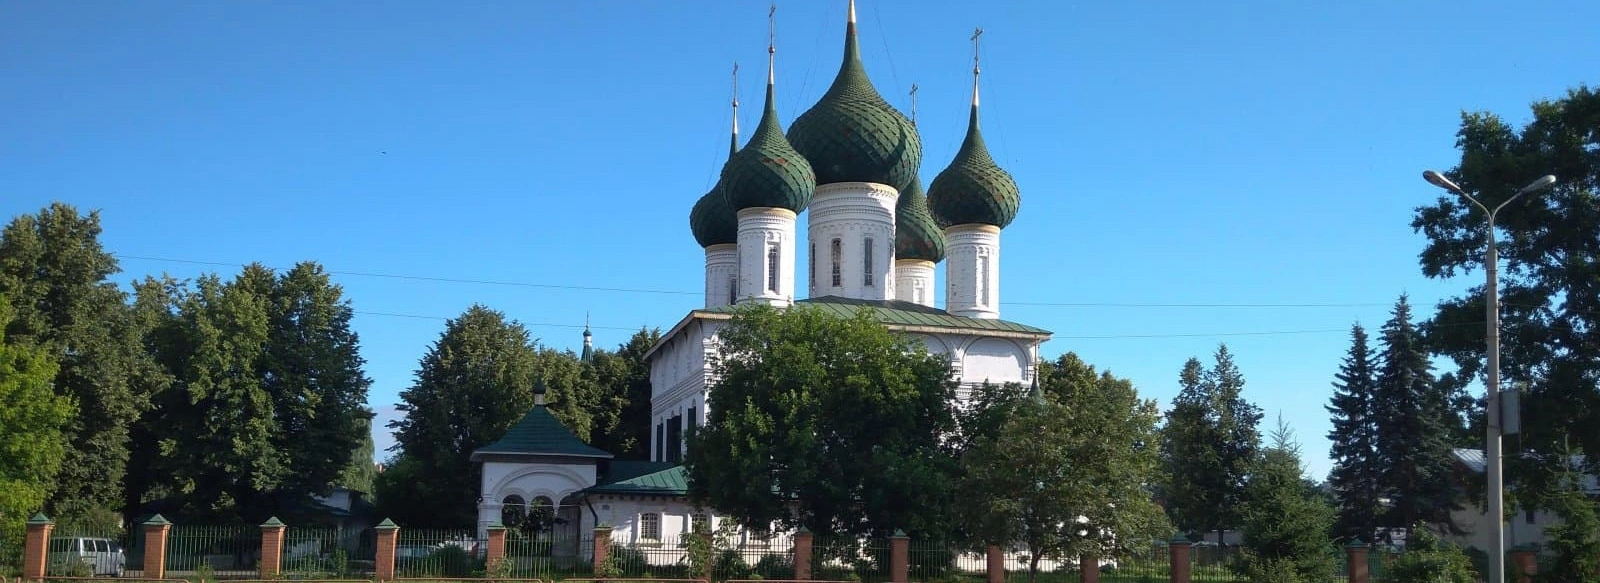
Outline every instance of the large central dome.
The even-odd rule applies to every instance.
[[[874,88],[861,63],[857,42],[853,2],[848,23],[843,64],[831,86],[818,103],[795,120],[788,133],[788,140],[811,164],[819,184],[846,182],[869,182],[889,185],[899,190],[905,189],[916,176],[922,157],[920,138],[914,125],[900,112],[886,102]]]

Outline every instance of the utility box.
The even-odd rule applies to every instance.
[[[1505,435],[1514,435],[1520,433],[1520,390],[1513,388],[1513,389],[1501,391],[1499,399],[1501,414],[1501,433]]]

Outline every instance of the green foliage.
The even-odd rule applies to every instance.
[[[1460,548],[1440,538],[1425,525],[1418,524],[1410,532],[1407,543],[1407,550],[1385,566],[1382,578],[1384,583],[1478,583],[1478,575],[1469,556]]]
[[[1240,570],[1251,581],[1257,583],[1275,582],[1317,583],[1331,581],[1337,568],[1337,550],[1329,536],[1336,512],[1305,478],[1298,451],[1288,428],[1280,421],[1272,446],[1264,450],[1256,462],[1247,487],[1242,511],[1245,552]]]
[[[1408,299],[1403,294],[1395,305],[1391,319],[1383,325],[1376,390],[1372,412],[1377,434],[1376,451],[1389,504],[1385,519],[1387,527],[1423,522],[1453,528],[1449,512],[1458,507],[1459,495],[1449,464],[1450,435],[1456,422],[1449,409],[1449,396],[1440,391],[1431,374],[1431,364],[1418,333],[1412,325]]]
[[[1338,504],[1338,519],[1334,530],[1341,538],[1371,540],[1378,525],[1378,517],[1382,511],[1380,499],[1385,490],[1382,476],[1384,469],[1377,456],[1378,430],[1374,415],[1376,388],[1375,356],[1369,347],[1367,332],[1357,323],[1352,328],[1350,349],[1335,378],[1334,394],[1326,408],[1332,416],[1332,427],[1327,435],[1331,443],[1330,458],[1335,462],[1327,478]]]
[[[746,527],[764,531],[773,523],[789,528],[804,526],[822,537],[830,535],[882,536],[899,527],[916,537],[939,538],[949,526],[947,515],[955,457],[943,438],[956,430],[951,405],[954,389],[947,360],[930,355],[919,344],[890,332],[865,312],[844,320],[801,305],[783,310],[754,306],[740,308],[719,334],[722,352],[708,397],[708,424],[690,437],[687,464],[691,500],[731,515]]]
[[[1030,395],[1015,385],[1000,387],[985,385],[976,394],[972,412],[962,417],[969,432],[961,459],[964,474],[960,484],[959,521],[969,525],[972,546],[1017,541],[1026,544],[1031,579],[1042,557],[1076,557],[1086,553],[1108,556],[1127,550],[1118,545],[1133,545],[1166,534],[1171,528],[1145,488],[1159,476],[1156,427],[1159,415],[1156,402],[1140,399],[1130,381],[1102,372],[1070,353],[1042,367],[1038,392]]]
[[[1538,580],[1554,583],[1600,583],[1600,511],[1595,500],[1585,491],[1581,466],[1572,462],[1581,460],[1582,456],[1563,447],[1552,463],[1545,465],[1550,475],[1544,480],[1549,486],[1542,494],[1539,505],[1552,511],[1558,518],[1558,523],[1546,529],[1548,552],[1538,570]]]
[[[1215,352],[1215,365],[1207,371],[1198,359],[1190,358],[1180,374],[1180,388],[1161,433],[1167,509],[1178,529],[1193,532],[1220,531],[1241,525],[1240,507],[1248,476],[1257,457],[1260,445],[1258,425],[1262,415],[1259,409],[1241,396],[1244,380],[1225,344]]]
[[[1558,98],[1533,102],[1528,123],[1517,128],[1492,112],[1463,113],[1456,139],[1461,155],[1458,165],[1445,174],[1492,209],[1537,177],[1553,173],[1560,181],[1551,189],[1522,197],[1499,212],[1502,298],[1501,367],[1510,384],[1523,385],[1521,448],[1536,453],[1552,453],[1569,441],[1593,457],[1600,448],[1600,377],[1600,256],[1594,244],[1600,237],[1600,158],[1593,153],[1600,143],[1600,92],[1581,85]],[[1434,204],[1417,208],[1411,226],[1429,239],[1420,256],[1421,271],[1430,278],[1449,278],[1481,268],[1486,249],[1484,213],[1455,194],[1441,192]],[[1440,303],[1431,320],[1421,326],[1433,351],[1454,361],[1461,382],[1482,376],[1487,352],[1483,341],[1484,291],[1480,284]],[[1507,477],[1511,490],[1537,487],[1533,474],[1521,468],[1523,456],[1507,452]]]
[[[128,489],[132,503],[180,517],[257,521],[273,515],[291,519],[310,503],[312,495],[325,494],[346,478],[362,445],[370,446],[370,411],[364,406],[370,380],[363,374],[357,336],[350,330],[351,306],[318,265],[305,262],[280,275],[258,264],[248,265],[233,279],[225,282],[216,275],[203,275],[191,285],[169,279],[148,278],[137,285],[134,312],[146,327],[145,344],[173,380],[170,386],[152,396],[153,408],[134,429],[137,441],[155,446],[136,450]]]
[[[592,423],[589,411],[598,401],[597,391],[582,379],[584,367],[573,353],[535,347],[523,325],[506,319],[503,314],[477,304],[447,323],[444,330],[420,361],[414,384],[400,393],[402,403],[397,407],[405,416],[388,424],[394,430],[400,454],[380,477],[375,487],[383,513],[400,523],[425,527],[445,527],[474,522],[482,469],[469,459],[471,452],[502,437],[533,405],[533,387],[540,382],[547,388],[546,402],[551,414],[581,437],[589,434]]]
[[[0,548],[17,548],[21,546],[27,518],[40,509],[55,486],[55,480],[67,451],[63,430],[74,417],[75,410],[71,398],[54,394],[51,384],[57,373],[57,367],[44,350],[6,344],[5,326],[11,319],[9,305],[0,297],[0,445],[0,493]]]
[[[377,472],[375,464],[375,444],[371,430],[371,419],[364,419],[359,422],[363,436],[359,444],[350,455],[350,460],[334,484],[355,491],[370,494],[374,492],[374,483]]]
[[[102,528],[115,526],[116,517],[106,510],[120,507],[123,501],[122,485],[129,458],[129,427],[146,407],[147,394],[164,386],[165,378],[145,354],[140,342],[141,330],[127,305],[125,295],[109,278],[120,270],[114,257],[100,246],[101,223],[97,212],[82,215],[70,205],[55,203],[31,215],[16,216],[0,233],[0,294],[8,299],[14,315],[7,327],[7,343],[45,351],[58,367],[53,384],[55,392],[76,402],[76,416],[66,429],[68,444],[57,482],[48,503],[50,513],[63,522],[94,523]]]
[[[652,427],[651,416],[651,388],[649,378],[649,366],[643,355],[662,337],[659,329],[640,329],[614,352],[602,350],[595,351],[585,375],[587,381],[597,386],[599,406],[593,410],[594,423],[589,443],[622,459],[649,460]]]

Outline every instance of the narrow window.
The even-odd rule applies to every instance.
[[[767,256],[767,268],[768,274],[767,283],[767,287],[770,292],[775,293],[779,291],[779,251],[778,244],[774,243],[769,245]]]
[[[832,287],[839,287],[842,285],[841,272],[842,248],[841,240],[836,238],[831,241],[832,279]]]
[[[664,446],[665,442],[664,429],[664,425],[659,422],[656,426],[656,433],[655,440],[656,444],[655,451],[655,461],[665,461],[664,454]]]
[[[873,253],[874,241],[871,237],[864,239],[864,285],[868,287],[873,287]]]
[[[660,539],[661,535],[661,515],[657,513],[645,513],[640,515],[640,524],[639,535],[641,539],[654,541]]]
[[[985,255],[978,259],[978,302],[979,306],[989,306],[989,256]]]
[[[731,305],[737,303],[737,298],[738,280],[737,276],[730,276],[728,287],[728,304]]]
[[[810,250],[808,255],[809,271],[808,280],[813,287],[815,286],[815,275],[816,251],[814,241],[810,245]]]

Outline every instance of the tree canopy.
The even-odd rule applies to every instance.
[[[897,528],[921,538],[942,538],[949,522],[945,514],[956,457],[945,437],[956,430],[951,404],[955,389],[947,359],[928,354],[921,344],[887,330],[866,311],[845,320],[802,305],[781,310],[762,306],[743,306],[717,334],[720,351],[708,397],[708,423],[690,437],[686,464],[691,500],[731,515],[748,528],[804,527],[820,535],[888,535]]]
[[[56,478],[66,454],[66,440],[63,431],[75,413],[70,397],[55,394],[51,385],[58,369],[47,352],[41,349],[10,345],[5,342],[5,326],[11,319],[9,306],[0,297],[0,444],[5,444],[0,449],[0,548],[19,548],[27,518],[41,507],[51,492],[56,489]]]
[[[1085,554],[1110,557],[1170,532],[1168,522],[1149,494],[1159,472],[1156,425],[1160,416],[1155,402],[1139,398],[1131,382],[1097,370],[1071,352],[1041,367],[1037,392],[1026,392],[1016,385],[983,385],[976,393],[966,427],[971,432],[961,458],[963,472],[957,516],[976,543],[1009,544],[1016,541],[1026,545],[1031,581],[1043,556],[1070,559]]]
[[[1179,529],[1194,532],[1221,531],[1241,525],[1240,506],[1247,479],[1260,449],[1259,422],[1262,416],[1260,409],[1242,397],[1244,379],[1226,346],[1220,345],[1214,356],[1215,364],[1208,371],[1195,357],[1186,362],[1180,374],[1180,391],[1174,400],[1161,433],[1163,462],[1166,472],[1166,509]]]
[[[1600,447],[1600,395],[1600,193],[1600,158],[1593,154],[1600,145],[1600,92],[1581,85],[1560,98],[1534,102],[1530,121],[1518,128],[1493,112],[1464,112],[1456,137],[1461,159],[1446,175],[1492,209],[1538,176],[1553,174],[1560,180],[1549,190],[1525,196],[1504,208],[1497,217],[1501,259],[1502,366],[1505,387],[1524,386],[1521,447],[1530,452],[1553,452],[1569,439],[1592,457]],[[1433,278],[1449,278],[1481,269],[1485,251],[1483,213],[1456,195],[1442,192],[1434,204],[1417,208],[1411,226],[1429,239],[1419,256],[1422,273]],[[1441,303],[1432,318],[1421,326],[1431,349],[1455,362],[1459,379],[1477,379],[1485,370],[1486,348],[1483,340],[1484,288],[1479,284]],[[1532,486],[1517,467],[1527,458],[1508,454],[1508,479]]]

